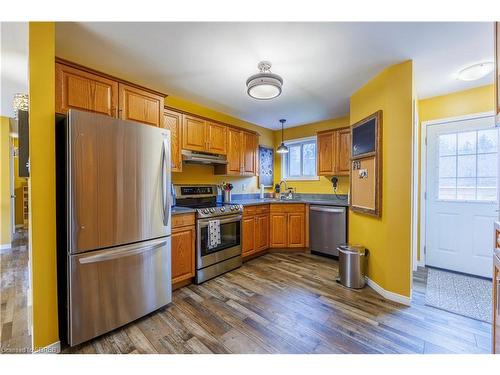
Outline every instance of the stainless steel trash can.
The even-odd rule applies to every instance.
[[[365,278],[367,266],[367,262],[368,250],[360,245],[343,244],[338,247],[339,255],[339,269],[340,283],[346,287],[358,289],[363,288],[365,284]]]

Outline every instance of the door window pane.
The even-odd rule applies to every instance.
[[[439,165],[438,190],[438,199],[449,200],[464,200],[497,201],[497,166],[498,130],[493,128],[483,130],[441,135],[439,137],[439,152],[438,161]]]
[[[479,154],[477,157],[477,165],[478,169],[477,173],[478,177],[497,177],[497,154]]]
[[[497,190],[496,186],[497,180],[496,178],[477,178],[477,200],[493,201],[497,201]]]
[[[452,155],[456,155],[456,152],[457,138],[456,134],[448,134],[444,135],[440,135],[439,138],[439,155],[442,156]]]
[[[458,178],[457,181],[457,200],[475,200],[476,196],[476,179],[474,178]]]
[[[459,133],[458,136],[458,154],[475,154],[476,152],[476,136],[477,132],[467,132],[463,133]]]
[[[460,155],[459,157],[458,155],[457,177],[475,177],[476,175],[476,156],[474,155]]]
[[[489,129],[487,130],[478,131],[478,136],[477,145],[478,153],[493,153],[497,152],[498,134],[498,129]]]
[[[439,158],[439,177],[441,178],[456,177],[456,160],[457,160],[456,156],[445,156]]]
[[[439,193],[438,195],[439,199],[456,199],[456,178],[440,178],[439,181]]]

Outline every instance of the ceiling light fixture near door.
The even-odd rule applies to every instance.
[[[280,119],[279,122],[281,123],[282,133],[282,141],[280,145],[277,149],[276,152],[280,154],[288,153],[289,151],[288,147],[284,144],[284,123],[287,121],[284,119]]]
[[[268,100],[279,96],[282,91],[283,79],[278,75],[270,72],[271,63],[267,61],[262,61],[257,65],[260,72],[248,78],[246,82],[248,95],[259,100]]]
[[[494,67],[493,62],[482,62],[484,63],[479,63],[465,68],[461,70],[458,74],[458,79],[464,81],[472,81],[477,80],[484,77],[493,71]]]

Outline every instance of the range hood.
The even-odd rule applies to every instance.
[[[228,163],[225,155],[221,155],[205,153],[186,150],[182,150],[182,156],[183,162],[197,164],[213,165],[220,164],[226,164]]]

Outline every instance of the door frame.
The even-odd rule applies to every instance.
[[[494,111],[489,111],[487,112],[482,112],[465,115],[444,118],[425,121],[422,121],[421,126],[421,133],[420,140],[421,144],[420,151],[421,155],[420,160],[421,164],[420,177],[420,193],[419,197],[420,215],[420,244],[419,248],[420,252],[420,258],[418,261],[418,266],[424,267],[426,265],[425,260],[426,230],[426,207],[427,161],[427,130],[428,126],[439,125],[443,125],[452,122],[469,120],[490,117],[494,117]],[[498,186],[498,180],[497,182],[497,188]]]

